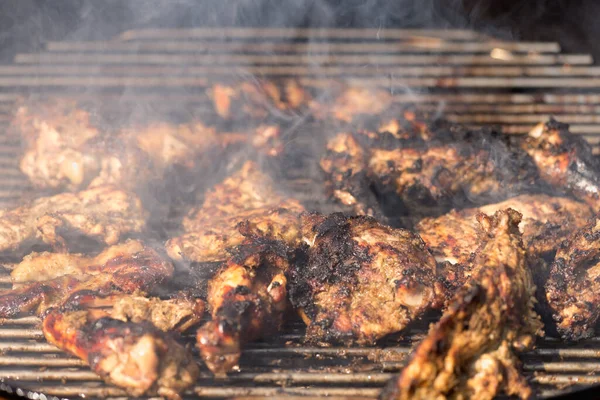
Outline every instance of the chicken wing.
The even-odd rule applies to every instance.
[[[208,302],[212,310],[212,319],[200,328],[197,333],[197,342],[202,358],[210,370],[217,375],[225,374],[237,365],[241,354],[241,347],[246,343],[279,331],[288,307],[286,274],[292,258],[291,250],[282,242],[259,236],[253,236],[246,233],[248,241],[232,250],[232,256],[209,283]]]
[[[417,347],[413,356],[398,378],[394,378],[382,394],[382,399],[431,399],[454,398],[492,399],[501,393],[526,399],[530,397],[531,389],[519,371],[518,353],[532,348],[536,335],[541,335],[542,323],[533,310],[535,288],[518,225],[521,219],[520,214],[512,209],[498,211],[492,218],[480,213],[477,217],[487,237],[481,244],[473,261],[475,272],[471,281],[457,292],[450,305],[438,323],[432,325],[427,336]]]
[[[73,193],[65,193],[39,198],[25,205],[13,209],[0,212],[0,251],[12,251],[42,242],[55,247],[65,248],[83,238],[93,239],[111,245],[117,243],[121,237],[143,231],[146,223],[146,214],[138,197],[132,194],[110,186],[104,186]]]
[[[437,290],[436,263],[423,242],[418,236],[406,230],[390,228],[367,216],[347,217],[338,212],[328,216],[313,214],[304,215],[302,219],[302,230],[303,240],[307,245],[303,262],[296,262],[289,274],[289,287],[291,303],[301,311],[301,315],[307,325],[306,338],[311,341],[339,341],[347,343],[371,344],[388,334],[400,331],[435,304]]]
[[[295,200],[286,198],[275,190],[273,181],[261,171],[254,162],[246,162],[239,171],[213,187],[206,195],[202,206],[192,210],[183,221],[183,227],[187,233],[169,240],[165,246],[171,259],[201,262],[222,261],[227,258],[227,249],[241,244],[244,238],[237,228],[240,223],[247,223],[255,231],[273,238],[283,240],[291,245],[297,244],[300,238],[299,215],[303,210],[302,205]]]
[[[588,225],[576,232],[559,246],[554,261],[551,265],[548,279],[545,286],[546,303],[553,318],[558,332],[563,339],[572,340],[578,340],[590,337],[594,335],[596,324],[600,316],[598,305],[600,301],[600,292],[596,287],[600,279],[600,265],[598,261],[600,252],[600,219],[596,217],[591,219]]]

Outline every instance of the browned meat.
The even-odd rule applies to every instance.
[[[370,187],[366,172],[367,153],[352,135],[347,133],[340,133],[327,142],[326,153],[320,160],[320,165],[327,176],[326,183],[331,196],[355,214],[381,217],[381,212],[375,196]]]
[[[208,93],[212,100],[216,113],[224,119],[240,119],[250,117],[256,119],[263,119],[270,115],[277,115],[281,113],[297,113],[311,102],[311,95],[295,81],[290,79],[279,85],[271,81],[244,82],[234,85],[215,84]]]
[[[568,125],[552,120],[538,124],[521,143],[521,147],[529,154],[539,168],[541,177],[559,190],[564,190],[572,194],[581,200],[586,202],[597,212],[600,208],[600,163],[592,153],[590,145],[583,139],[571,134],[568,129]]]
[[[551,266],[548,280],[545,286],[546,301],[561,337],[568,340],[577,340],[590,337],[594,335],[596,324],[600,315],[598,305],[600,301],[600,292],[596,286],[600,281],[600,265],[598,261],[600,252],[600,220],[596,216],[586,226],[566,240],[559,246],[554,261]]]
[[[23,106],[19,108],[11,124],[11,131],[23,138],[25,151],[20,165],[21,169],[37,188],[75,190],[109,184],[130,190],[144,190],[149,185],[172,178],[174,169],[191,171],[202,166],[201,156],[208,154],[215,160],[224,149],[233,144],[246,141],[249,135],[257,147],[280,146],[279,142],[273,143],[278,137],[278,131],[272,127],[260,127],[254,135],[230,134],[218,135],[215,128],[206,126],[199,122],[191,122],[187,124],[174,124],[163,122],[155,122],[112,131],[100,128],[93,122],[91,113],[77,107],[76,103],[67,99],[61,99],[44,104]],[[277,147],[269,147],[267,151],[276,151]]]
[[[338,212],[329,216],[310,214],[304,216],[302,224],[303,240],[307,245],[305,261],[296,263],[290,272],[290,296],[292,304],[299,309],[307,327],[306,338],[312,341],[341,341],[347,343],[371,344],[385,335],[400,331],[434,305],[436,298],[436,264],[422,240],[411,232],[386,226],[369,217],[346,217]]]
[[[535,195],[520,195],[502,202],[460,211],[452,211],[440,217],[423,219],[416,226],[416,230],[432,251],[438,262],[448,262],[467,266],[475,252],[474,243],[479,243],[482,233],[481,228],[476,219],[476,215],[480,212],[491,215],[498,211],[511,208],[522,214],[522,221],[519,226],[523,236],[523,242],[531,255],[552,257],[558,245],[571,233],[584,226],[592,214],[591,209],[584,203],[567,198],[539,194]]]
[[[217,375],[222,375],[237,366],[241,352],[241,347],[246,343],[276,332],[280,329],[288,305],[285,274],[289,267],[291,256],[290,249],[282,242],[245,234],[249,237],[245,243],[232,250],[232,256],[209,283],[208,302],[212,310],[212,319],[197,331],[197,343],[204,361],[210,370]]]
[[[125,389],[131,396],[154,395],[162,396],[172,399],[180,399],[180,393],[195,383],[199,373],[199,369],[190,351],[176,341],[173,337],[147,322],[135,323],[112,318],[102,311],[94,310],[85,310],[71,311],[53,310],[44,318],[42,327],[45,337],[49,342],[87,362],[92,370],[109,383]]]
[[[271,179],[263,173],[254,162],[246,162],[240,170],[212,188],[205,196],[203,205],[191,211],[183,221],[183,227],[187,233],[169,240],[166,245],[169,256],[175,260],[184,260],[200,262],[221,261],[227,257],[226,249],[242,244],[244,238],[237,228],[240,223],[249,224],[251,230],[257,233],[281,240],[292,245],[298,244],[300,238],[299,215],[303,210],[302,205],[295,200],[287,198],[277,192]]]
[[[528,399],[532,391],[519,371],[518,353],[532,348],[536,335],[541,334],[542,323],[533,310],[535,288],[518,227],[521,217],[515,210],[498,211],[492,218],[480,213],[478,219],[486,237],[479,247],[473,261],[474,272],[472,281],[458,291],[439,322],[431,326],[429,333],[417,347],[412,358],[399,377],[392,380],[381,396],[386,399],[431,399],[454,398],[491,399],[502,393]]]
[[[497,201],[537,187],[537,168],[526,152],[512,144],[509,138],[492,131],[473,131],[442,121],[427,122],[408,110],[399,117],[380,126],[381,132],[359,131],[353,134],[339,134],[328,142],[326,152],[320,163],[328,178],[333,197],[343,204],[353,207],[353,211],[359,214],[377,214],[379,209],[392,219],[409,217],[413,218],[443,214],[452,208]]]
[[[84,257],[76,254],[71,261],[63,254],[54,254],[43,253],[39,256],[33,255],[14,270],[15,288],[0,294],[0,317],[10,317],[26,312],[41,315],[50,308],[57,307],[67,303],[72,304],[87,301],[90,295],[104,297],[117,293],[147,292],[164,282],[173,275],[173,265],[166,261],[154,250],[136,241],[129,241],[124,244],[108,250],[96,260],[104,264],[87,264]],[[45,268],[48,264],[57,267],[64,265],[64,269],[47,274],[48,280],[36,280],[35,272]],[[30,276],[35,276],[31,281],[22,281]]]
[[[334,98],[331,102],[327,101],[313,101],[309,104],[316,118],[325,119],[333,118],[340,121],[347,122],[351,122],[359,116],[380,114],[391,106],[393,98],[388,90],[376,89],[357,86],[350,86],[348,87],[336,88]]]
[[[129,234],[141,232],[145,228],[146,214],[138,197],[132,194],[110,186],[104,186],[73,193],[64,193],[37,199],[28,204],[9,210],[0,211],[0,251],[11,251],[41,242],[60,248],[67,248],[73,238],[79,240],[86,238],[97,240],[110,245],[117,243],[120,238]]]

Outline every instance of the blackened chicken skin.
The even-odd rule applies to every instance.
[[[232,250],[233,255],[209,283],[208,302],[212,310],[212,319],[200,328],[197,333],[197,343],[203,360],[211,371],[217,375],[223,375],[238,365],[242,347],[246,343],[279,331],[284,320],[285,312],[288,308],[286,273],[292,256],[289,248],[282,242],[258,236],[249,236],[245,243]]]
[[[59,249],[69,248],[71,238],[89,238],[111,245],[117,243],[122,236],[141,232],[146,226],[146,213],[139,198],[133,194],[108,185],[73,193],[65,193],[39,198],[25,205],[12,209],[0,211],[0,251],[11,251],[41,242]]]
[[[367,216],[349,217],[336,213],[329,216],[317,214],[305,214],[302,219],[303,241],[307,244],[305,260],[296,263],[290,272],[290,298],[293,305],[300,310],[307,327],[306,338],[312,342],[329,341],[364,344],[372,344],[377,340],[389,334],[401,331],[412,321],[418,318],[437,301],[436,263],[423,242],[418,236],[406,230],[390,228]]]
[[[521,217],[516,211],[509,209],[497,212],[492,218],[480,213],[478,219],[487,237],[481,244],[473,261],[475,272],[472,280],[458,291],[439,322],[432,325],[426,337],[417,347],[413,356],[398,378],[394,378],[382,394],[383,399],[431,399],[454,398],[492,399],[501,393],[526,399],[530,397],[531,389],[519,371],[518,353],[530,349],[534,344],[535,336],[541,334],[542,323],[533,310],[535,288],[518,227]]]
[[[598,304],[600,300],[600,292],[598,288],[600,277],[600,219],[596,216],[586,226],[566,240],[559,246],[554,261],[550,267],[550,273],[544,289],[547,304],[554,320],[559,335],[565,340],[578,340],[590,337],[594,335],[596,325],[600,315]]]
[[[252,230],[265,236],[284,241],[292,246],[298,244],[300,237],[299,215],[304,209],[297,200],[287,198],[277,192],[271,179],[261,171],[254,162],[246,162],[241,169],[208,191],[201,207],[193,209],[183,221],[184,234],[169,240],[166,244],[167,252],[172,259],[179,261],[212,262],[225,260],[228,256],[227,249],[241,244],[245,239],[237,227],[241,224],[249,224]]]
[[[541,177],[559,190],[563,190],[586,202],[597,212],[600,208],[600,163],[592,153],[591,146],[585,140],[570,133],[567,125],[551,119],[549,122],[537,124],[521,142],[521,146],[531,157],[535,162],[540,172]]]
[[[92,370],[108,383],[124,388],[131,396],[157,395],[172,399],[180,399],[180,393],[195,383],[199,373],[199,368],[195,362],[190,351],[180,344],[169,334],[164,332],[148,322],[136,323],[113,318],[101,311],[79,310],[73,311],[51,310],[44,318],[42,327],[44,335],[49,342],[87,362]]]
[[[60,273],[56,273],[46,281],[19,282],[17,287],[0,294],[0,317],[7,318],[23,313],[30,313],[42,316],[49,308],[58,307],[66,303],[73,304],[79,301],[83,301],[91,295],[101,297],[109,296],[116,293],[124,293],[147,292],[158,286],[172,276],[174,267],[154,250],[135,241],[129,241],[113,253],[115,257],[105,260],[101,265],[90,265],[80,264],[74,267],[75,261],[70,265],[66,262],[66,269]],[[49,256],[42,254],[40,258],[40,269],[45,266]],[[29,267],[35,264],[35,259],[30,258],[27,262]],[[56,254],[60,259],[64,261],[64,255]]]

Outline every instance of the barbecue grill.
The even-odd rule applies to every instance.
[[[275,80],[292,77],[316,93],[339,81],[391,89],[397,105],[416,104],[421,111],[442,112],[447,119],[473,126],[499,125],[508,133],[521,134],[551,115],[570,124],[572,133],[583,135],[600,152],[600,67],[592,66],[593,59],[587,54],[563,54],[558,43],[501,42],[471,31],[336,29],[180,29],[127,31],[112,40],[101,42],[50,42],[42,53],[16,55],[13,65],[0,65],[0,125],[8,125],[15,102],[23,97],[42,98],[66,94],[82,102],[93,101],[109,104],[118,99],[120,104],[143,104],[153,109],[195,110],[210,107],[205,89],[217,81],[228,82],[257,76]],[[427,320],[400,338],[392,338],[376,347],[308,347],[302,343],[303,324],[291,321],[281,335],[268,341],[249,344],[243,355],[240,368],[226,379],[216,379],[206,368],[189,396],[217,397],[248,396],[374,398],[392,375],[400,370],[413,344],[425,335]],[[5,320],[0,326],[0,389],[33,399],[76,397],[124,397],[126,392],[103,383],[83,362],[62,352],[45,342],[36,317]],[[551,338],[539,339],[536,350],[523,355],[524,371],[542,399],[600,383],[600,341],[597,337],[573,345]],[[0,205],[11,206],[29,192],[27,181],[18,169],[18,142],[4,134],[0,143]],[[308,202],[315,195],[309,179],[299,179],[291,184],[302,186]],[[1,288],[10,288],[10,264],[0,274]]]

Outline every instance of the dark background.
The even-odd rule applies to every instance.
[[[183,0],[70,0],[43,1],[39,0],[0,0],[0,61],[6,63],[17,52],[30,52],[40,50],[43,43],[49,40],[97,40],[108,39],[127,29],[151,27],[232,26],[284,26],[391,27],[473,28],[506,39],[559,41],[566,52],[589,52],[600,60],[600,23],[596,22],[600,14],[600,1],[590,0],[401,0],[388,1],[378,0],[294,0],[205,0],[201,1]]]

